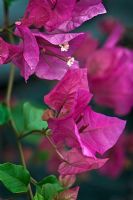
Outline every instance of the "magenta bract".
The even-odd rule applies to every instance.
[[[92,96],[89,92],[87,77],[87,70],[85,69],[76,69],[74,70],[69,70],[62,79],[55,87],[47,96],[45,96],[44,100],[46,103],[48,105],[53,109],[58,112],[59,112],[58,117],[62,117],[65,116],[72,111],[73,111],[74,107],[75,107],[78,94],[78,90],[81,89],[85,90],[88,94],[85,101],[86,104],[86,101],[89,102]]]
[[[9,54],[8,44],[1,38],[0,39],[0,65],[4,63],[7,59]]]
[[[60,200],[65,200],[63,199],[68,200],[76,200],[78,195],[79,187],[78,186],[71,189],[66,190],[58,194],[57,198],[55,199]]]
[[[100,171],[102,174],[107,176],[111,178],[117,178],[122,172],[123,171],[126,160],[126,135],[122,135],[114,147],[108,151],[105,155],[106,156],[108,156],[110,158],[106,164],[100,169]]]
[[[74,0],[69,1],[67,0],[60,0],[56,1],[46,0],[30,0],[29,4],[28,5],[24,16],[22,20],[22,23],[27,26],[31,26],[32,25],[38,28],[42,27],[42,26],[48,31],[63,31],[67,32],[74,29],[79,26],[84,22],[100,14],[102,14],[106,12],[101,0],[82,0],[78,1]]]
[[[74,148],[64,154],[64,157],[67,162],[62,162],[60,165],[58,170],[60,174],[65,175],[70,175],[77,174],[88,171],[95,169],[97,169],[101,167],[106,163],[108,159],[104,159],[92,158],[84,156],[78,150]]]
[[[87,34],[79,33],[74,33],[54,34],[50,35],[45,33],[38,32],[37,30],[32,31],[27,27],[21,24],[22,25],[17,25],[16,34],[20,37],[21,37],[23,41],[19,46],[20,51],[18,55],[13,58],[13,62],[20,68],[22,76],[24,76],[25,80],[27,80],[32,74],[36,74],[39,78],[52,80],[55,79],[60,80],[64,75],[67,71],[70,68],[74,69],[79,67],[78,63],[73,56],[76,49],[80,46],[82,42],[87,36]]]
[[[114,47],[116,48],[104,48],[100,50],[95,51],[88,59],[86,65],[88,69],[88,78],[90,85],[91,92],[94,94],[95,101],[100,104],[114,109],[117,114],[123,115],[127,114],[131,110],[133,103],[133,93],[132,91],[133,79],[131,75],[133,70],[132,52],[125,48]]]
[[[117,141],[123,130],[125,126],[125,121],[119,119],[114,117],[105,116],[105,115],[94,112],[88,105],[92,97],[91,93],[89,91],[87,77],[87,73],[86,69],[79,69],[75,70],[69,70],[63,78],[51,92],[45,97],[45,101],[51,108],[55,110],[56,114],[56,117],[48,120],[49,127],[52,131],[52,138],[58,148],[63,148],[64,144],[70,148],[76,148],[80,153],[84,157],[90,157],[95,160],[96,158],[96,153],[102,154],[114,145]]]

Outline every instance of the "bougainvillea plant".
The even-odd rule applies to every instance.
[[[119,42],[124,32],[123,26],[118,23],[113,23],[108,27],[106,23],[102,25],[104,30],[109,36],[101,48],[99,42],[88,33],[80,32],[70,32],[86,21],[100,14],[106,13],[106,10],[101,0],[29,0],[24,16],[13,24],[10,24],[9,13],[9,8],[13,0],[3,0],[4,12],[4,26],[0,31],[1,35],[0,40],[0,67],[4,67],[4,64],[10,63],[10,72],[5,100],[0,102],[0,126],[8,124],[13,128],[18,146],[21,160],[21,165],[17,165],[9,162],[0,164],[0,180],[5,187],[11,192],[15,194],[28,193],[30,200],[76,200],[78,197],[79,186],[72,187],[76,180],[76,175],[88,171],[101,168],[110,158],[110,153],[107,157],[103,156],[108,150],[114,146],[125,128],[126,121],[116,117],[107,116],[103,114],[95,112],[89,103],[94,99],[98,103],[113,108],[117,114],[124,114],[129,112],[133,105],[133,91],[132,93],[133,80],[131,73],[133,66],[132,51],[120,45]],[[48,106],[47,109],[37,108],[26,102],[21,107],[21,123],[18,123],[17,116],[18,112],[16,103],[12,103],[12,94],[15,70],[16,67],[19,68],[21,76],[24,77],[25,84],[28,84],[31,75],[36,75],[39,79],[58,80],[56,85],[44,98],[44,103]],[[59,173],[57,178],[55,175],[50,175],[38,181],[31,175],[27,168],[21,140],[27,136],[36,133],[42,136],[41,146],[50,151],[52,156],[51,165],[55,163],[55,171]]]

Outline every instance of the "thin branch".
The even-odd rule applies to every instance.
[[[32,176],[30,179],[30,180],[32,184],[36,186],[37,182]]]
[[[6,101],[6,102],[10,116],[11,125],[12,125],[16,138],[19,152],[22,164],[24,167],[25,169],[26,167],[26,163],[24,157],[23,151],[21,143],[17,140],[17,138],[19,134],[17,130],[16,126],[12,117],[11,110],[11,97],[13,86],[14,79],[15,75],[15,67],[12,63],[11,65],[9,79],[7,88]],[[3,0],[4,10],[4,27],[6,30],[9,24],[9,7],[7,5],[6,0]],[[29,183],[28,190],[31,200],[33,199],[33,196],[30,184]],[[13,37],[12,33],[9,33],[9,38],[11,43],[14,43],[13,38]]]
[[[68,163],[68,160],[67,162],[61,153],[60,153],[56,146],[48,135],[46,135],[46,139],[47,138],[49,142],[52,146],[61,160],[67,163]]]
[[[15,74],[15,68],[13,64],[11,64],[10,72],[8,84],[6,98],[6,102],[8,107],[10,107],[10,105],[11,101],[10,103],[12,91],[13,85]]]
[[[24,157],[22,146],[20,142],[17,142],[18,147],[21,159],[22,165],[23,165],[25,169],[27,169],[26,164]],[[33,200],[33,196],[31,186],[29,183],[28,189],[31,200]]]
[[[38,130],[33,130],[31,131],[30,131],[26,133],[22,134],[19,136],[18,135],[18,140],[20,140],[28,136],[33,134],[34,133],[38,134],[42,134],[42,131]]]
[[[40,134],[44,136],[48,135],[48,130],[49,130],[47,127],[46,129],[38,130],[34,130],[24,133],[22,133],[19,137],[18,135],[18,140],[20,140],[28,136],[34,134],[32,133]]]
[[[4,28],[6,29],[8,27],[9,23],[9,9],[7,5],[6,0],[3,0],[3,4],[4,16]]]

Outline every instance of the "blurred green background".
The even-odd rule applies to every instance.
[[[114,180],[103,176],[96,172],[92,172],[86,175],[79,179],[80,190],[78,200],[133,200],[133,169],[126,169],[121,175],[120,177]],[[104,2],[106,6],[108,14],[96,17],[83,25],[79,30],[86,31],[91,31],[97,37],[102,39],[102,35],[98,31],[98,24],[103,18],[111,15],[112,16],[118,19],[127,26],[133,28],[133,0],[105,0]],[[20,101],[27,100],[33,102],[37,104],[43,105],[43,96],[50,91],[50,89],[55,83],[54,81],[50,81],[40,80],[35,77],[30,78],[27,84],[23,81],[25,80],[19,76],[19,73],[16,69],[16,76],[14,85],[13,96],[15,100]],[[14,145],[14,140],[12,132],[9,134],[9,130],[5,128],[0,129],[0,161],[3,162],[5,161],[5,151],[10,151],[11,148],[12,150]],[[10,11],[10,16],[11,22],[18,21],[22,17],[28,1],[26,0],[16,0],[12,5]],[[38,179],[39,178],[43,177],[46,172],[43,162],[36,162],[36,157],[33,163],[29,163],[29,167],[32,175]],[[0,99],[5,95],[9,71],[9,65],[0,68]],[[17,197],[12,195],[6,191],[0,183],[0,197],[16,199]],[[133,132],[133,116],[132,112],[125,118],[128,119],[128,126],[127,129]],[[2,0],[0,0],[0,27],[3,23],[3,9]],[[26,149],[35,148],[34,143],[28,142],[24,142]],[[104,111],[100,108],[94,108],[102,111]],[[103,110],[107,113],[108,111]]]

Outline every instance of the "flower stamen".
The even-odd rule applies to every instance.
[[[67,65],[70,67],[73,65],[75,60],[74,57],[68,57]]]
[[[67,41],[66,43],[59,45],[61,48],[62,53],[63,52],[67,52],[69,49],[69,45]]]

